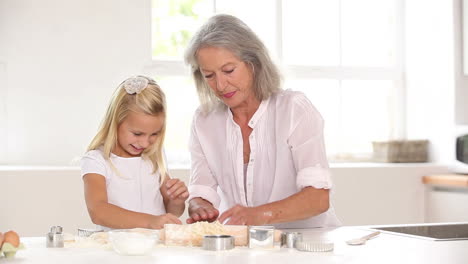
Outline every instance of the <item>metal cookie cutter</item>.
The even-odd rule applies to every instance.
[[[203,239],[203,249],[207,250],[216,251],[225,250],[229,250],[234,248],[234,237],[229,235],[205,235]]]
[[[257,248],[270,249],[274,247],[274,226],[249,226],[249,248]]]
[[[51,248],[63,248],[64,246],[64,239],[62,231],[63,231],[62,227],[60,226],[52,226],[49,233],[46,236],[46,247]]]
[[[292,248],[296,248],[296,243],[302,241],[302,234],[299,232],[283,232],[281,235],[281,247]]]

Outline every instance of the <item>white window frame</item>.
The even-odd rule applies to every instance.
[[[394,114],[395,118],[390,125],[393,129],[389,139],[406,139],[406,99],[404,53],[404,0],[395,0],[396,19],[397,23],[395,43],[396,51],[396,62],[394,67],[325,67],[294,65],[283,65],[289,76],[294,78],[325,79],[341,81],[346,80],[389,80],[394,82],[394,89],[392,89],[392,95],[391,110]],[[153,60],[146,70],[150,72],[157,72],[159,76],[181,76],[181,72],[189,75],[188,67],[180,60]],[[281,64],[283,60],[282,54],[283,40],[282,21],[283,17],[282,12],[282,5],[284,0],[275,0],[276,8],[276,54]],[[370,161],[371,153],[339,153],[336,155],[329,156],[330,162]],[[216,0],[213,0],[213,13],[216,13]],[[347,0],[339,0],[340,7],[342,2]]]

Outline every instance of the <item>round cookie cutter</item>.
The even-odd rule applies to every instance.
[[[302,233],[298,232],[283,232],[281,235],[281,245],[282,247],[291,248],[296,248],[296,243],[301,241],[303,240]]]
[[[234,237],[229,235],[205,235],[203,239],[203,249],[213,251],[229,250],[234,248]]]

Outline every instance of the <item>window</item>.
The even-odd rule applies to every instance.
[[[198,105],[198,99],[187,69],[182,62],[184,49],[193,33],[207,18],[216,13],[229,13],[237,16],[249,25],[265,43],[283,71],[285,78],[284,88],[303,91],[324,116],[326,145],[331,161],[367,160],[372,152],[371,141],[404,137],[404,111],[400,110],[404,101],[402,55],[402,0],[334,0],[320,1],[286,0],[238,1],[216,0],[153,0],[152,29],[153,62],[151,69],[167,94],[169,109],[166,148],[170,164],[188,164],[187,144],[192,114]]]

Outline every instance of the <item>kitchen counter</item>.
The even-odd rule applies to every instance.
[[[368,234],[373,231],[363,227],[342,227],[334,229],[318,229],[286,230],[302,232],[305,240],[327,239],[335,242],[335,248],[333,252],[303,252],[292,249],[276,247],[270,250],[252,249],[245,247],[237,247],[233,250],[217,252],[207,251],[197,247],[169,247],[162,245],[156,246],[150,256],[120,256],[111,249],[93,248],[45,248],[45,237],[26,237],[21,240],[27,249],[19,251],[14,259],[10,260],[0,257],[0,263],[97,263],[101,264],[112,263],[165,263],[169,264],[178,263],[186,264],[191,263],[231,263],[235,264],[254,263],[270,264],[323,263],[449,263],[468,263],[468,240],[448,241],[434,241],[384,233],[360,246],[349,246],[343,241]]]

